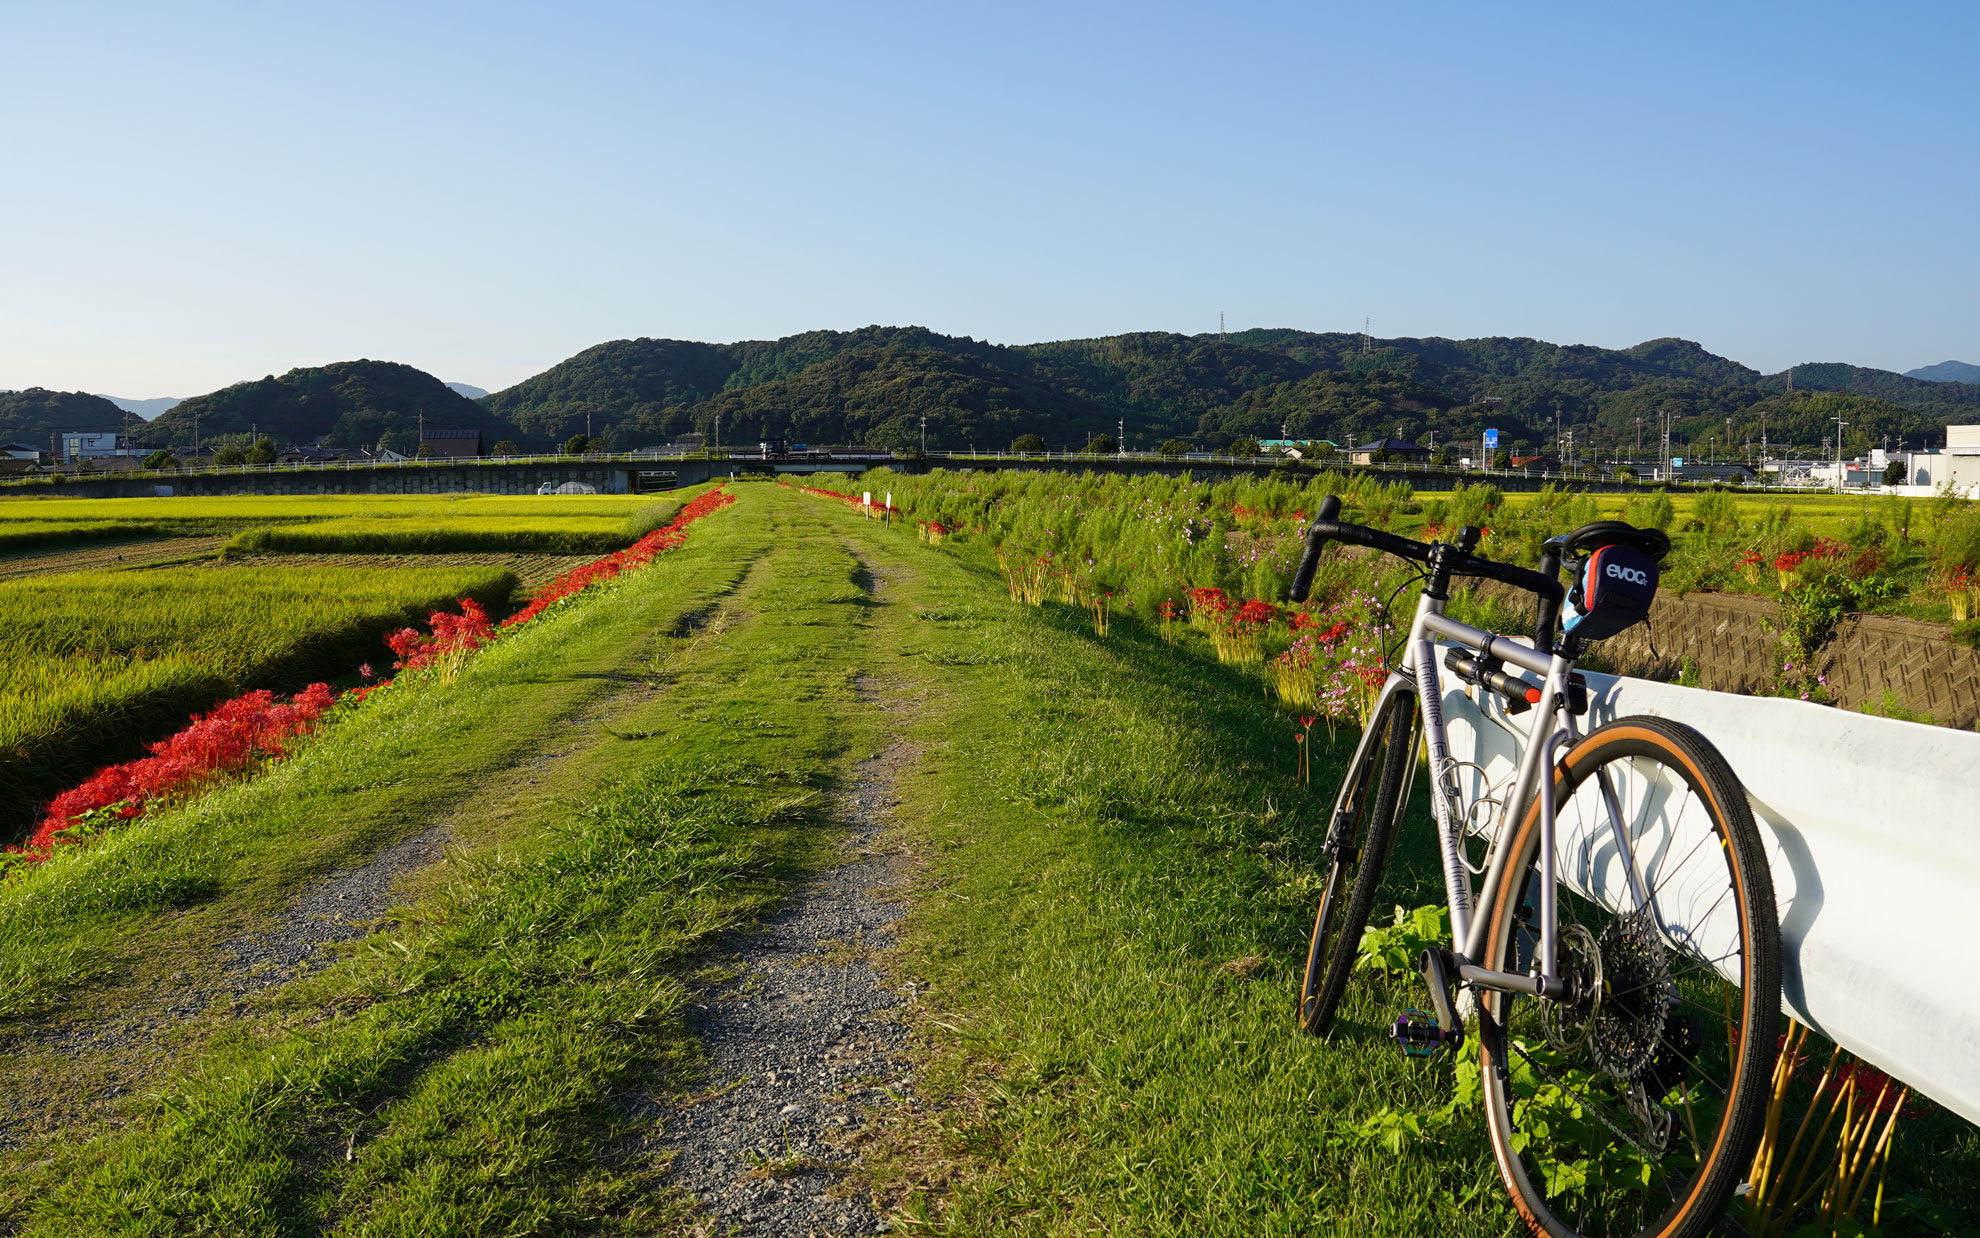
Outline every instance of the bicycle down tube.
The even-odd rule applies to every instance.
[[[1571,712],[1563,708],[1573,662],[1449,618],[1443,612],[1444,600],[1426,593],[1419,600],[1408,638],[1409,661],[1430,768],[1432,803],[1451,919],[1457,979],[1482,987],[1551,996],[1559,990],[1552,772],[1555,751],[1577,738]],[[1471,872],[1462,853],[1470,818],[1458,796],[1457,762],[1450,755],[1435,637],[1439,635],[1473,652],[1541,675],[1543,682],[1511,795],[1506,800],[1475,899]],[[1539,947],[1535,961],[1538,976],[1492,971],[1473,964],[1484,952],[1487,927],[1473,908],[1491,903],[1512,859],[1507,853],[1513,824],[1524,817],[1536,795],[1540,798],[1542,865]]]

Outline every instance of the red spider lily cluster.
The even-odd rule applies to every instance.
[[[496,629],[482,606],[471,598],[459,600],[462,612],[459,616],[437,611],[429,615],[430,634],[423,635],[416,629],[408,627],[386,637],[386,643],[396,656],[395,670],[416,671],[438,663],[456,662],[493,639]]]
[[[612,579],[630,569],[647,563],[662,551],[678,547],[686,540],[688,525],[733,503],[735,497],[718,488],[706,492],[684,506],[669,525],[646,535],[632,546],[577,568],[558,577],[536,593],[526,607],[502,623],[503,631],[526,623],[558,603],[599,582]]]
[[[151,805],[183,798],[224,777],[246,773],[287,753],[294,739],[307,735],[339,698],[327,685],[318,682],[283,703],[265,689],[224,702],[180,732],[149,746],[153,756],[103,768],[84,783],[51,801],[42,824],[22,847],[7,849],[36,863],[49,857],[58,843],[75,840],[77,827],[105,812],[122,821],[143,815]],[[519,625],[592,584],[618,576],[685,542],[687,525],[734,502],[734,497],[716,488],[689,502],[666,528],[648,534],[630,547],[563,574],[536,594],[529,605],[501,625],[502,632]],[[430,635],[408,627],[385,638],[402,673],[458,664],[499,635],[484,608],[472,599],[459,599],[460,615],[436,612],[429,615]],[[353,705],[391,681],[371,682],[375,675],[369,663],[359,669],[365,684],[342,695]]]
[[[338,698],[326,684],[316,683],[284,702],[264,689],[222,703],[173,736],[149,746],[152,756],[104,768],[82,784],[55,798],[35,833],[16,852],[45,858],[85,816],[108,809],[120,820],[140,816],[151,803],[182,797],[221,777],[241,773],[285,754],[292,740],[308,733]]]

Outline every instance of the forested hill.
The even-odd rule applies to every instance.
[[[1661,339],[1618,350],[1517,338],[1391,339],[1279,329],[1187,336],[1159,331],[1008,347],[913,327],[872,327],[726,344],[645,338],[604,342],[505,390],[471,401],[425,372],[396,363],[362,360],[297,370],[189,399],[135,431],[147,445],[189,444],[196,417],[202,437],[259,429],[285,445],[327,436],[333,444],[415,447],[414,428],[481,428],[490,443],[505,437],[538,449],[587,431],[620,450],[662,444],[693,431],[737,445],[773,435],[808,442],[903,447],[919,444],[924,415],[930,448],[1004,448],[1019,434],[1037,434],[1054,447],[1077,447],[1125,422],[1130,446],[1155,446],[1172,437],[1214,448],[1244,437],[1326,438],[1341,443],[1393,436],[1464,449],[1493,427],[1512,451],[1538,451],[1553,441],[1556,418],[1582,448],[1650,450],[1667,411],[1680,455],[1743,454],[1749,441],[1817,450],[1841,418],[1849,452],[1875,444],[1942,445],[1947,423],[1980,421],[1980,385],[1931,381],[1843,364],[1802,364],[1788,374],[1764,375],[1685,340]],[[41,444],[52,429],[115,429],[123,415],[98,397],[30,391],[0,398],[0,433]]]
[[[55,392],[38,387],[0,394],[0,443],[18,442],[48,450],[50,435],[68,432],[106,432],[120,430],[125,419],[123,411],[106,398],[80,392]]]
[[[1980,406],[1980,387],[1926,381],[1838,364],[1798,367],[1796,388],[1680,339],[1658,339],[1622,351],[1517,338],[1370,340],[1358,334],[1277,329],[1190,336],[1156,332],[1003,347],[916,328],[874,327],[723,345],[637,338],[601,344],[482,402],[534,441],[557,440],[586,428],[622,448],[663,443],[692,430],[736,444],[772,434],[805,441],[901,446],[918,441],[925,412],[930,447],[1002,446],[1018,433],[1036,433],[1055,446],[1077,446],[1125,420],[1131,445],[1153,445],[1173,436],[1214,447],[1241,437],[1403,438],[1461,443],[1495,427],[1509,446],[1535,449],[1552,440],[1556,415],[1581,444],[1609,448],[1654,443],[1661,413],[1674,416],[1674,442],[1692,450],[1760,440],[1815,448],[1840,414],[1852,448],[1882,441],[1943,442],[1943,426]]]
[[[151,446],[192,443],[195,427],[202,438],[257,431],[285,445],[328,436],[332,446],[372,445],[381,441],[408,453],[417,449],[417,428],[423,416],[427,430],[480,428],[499,435],[508,429],[501,418],[479,403],[465,398],[428,373],[400,363],[360,360],[295,370],[184,400],[137,431],[139,442]]]

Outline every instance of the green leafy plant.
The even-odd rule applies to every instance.
[[[1394,907],[1392,922],[1386,926],[1370,926],[1364,929],[1358,948],[1355,970],[1391,979],[1417,974],[1417,961],[1423,950],[1440,945],[1450,938],[1450,917],[1448,907],[1427,903],[1409,911],[1398,905]]]

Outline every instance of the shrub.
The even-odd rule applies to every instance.
[[[1115,454],[1119,449],[1119,442],[1113,435],[1102,434],[1094,437],[1088,444],[1086,449],[1089,454],[1102,455]]]
[[[1178,458],[1186,455],[1191,449],[1190,444],[1179,438],[1171,438],[1164,441],[1157,450],[1159,454],[1168,458]]]
[[[176,467],[177,459],[170,450],[161,449],[152,452],[144,458],[142,465],[144,469],[153,471],[170,469]]]
[[[590,449],[590,440],[585,434],[575,434],[564,443],[562,453],[566,455],[583,455]]]
[[[1229,449],[1229,454],[1238,457],[1256,457],[1262,452],[1256,439],[1247,437],[1238,439],[1232,443]]]
[[[1624,503],[1622,518],[1629,523],[1641,528],[1653,528],[1668,531],[1676,516],[1675,507],[1667,491],[1660,489],[1649,494],[1633,496]]]
[[[1011,445],[1011,451],[1023,454],[1044,453],[1047,449],[1047,445],[1040,435],[1032,433],[1018,435]]]
[[[212,455],[212,464],[217,467],[229,467],[241,465],[248,459],[245,450],[238,445],[229,443],[217,448]]]
[[[495,457],[513,457],[521,454],[521,449],[515,441],[507,439],[497,441],[491,450],[491,455]]]

